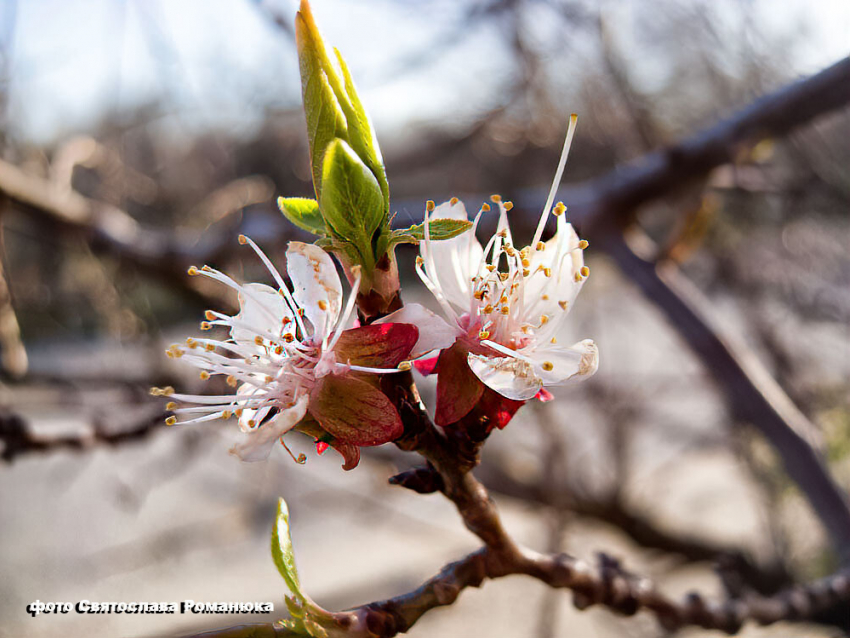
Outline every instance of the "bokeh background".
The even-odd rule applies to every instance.
[[[162,428],[162,402],[146,392],[152,384],[203,390],[197,375],[163,356],[166,346],[196,332],[204,307],[233,308],[229,292],[185,276],[189,263],[208,263],[246,280],[262,278],[262,269],[234,238],[244,231],[279,260],[289,239],[307,239],[275,210],[276,195],[310,196],[312,192],[293,31],[295,0],[0,0],[0,352],[3,368],[0,383],[0,636],[166,636],[242,622],[245,616],[28,616],[30,601],[272,601],[282,616],[284,586],[269,557],[268,540],[277,496],[289,500],[299,567],[307,591],[329,609],[351,606],[410,590],[477,544],[446,500],[388,487],[386,477],[416,461],[389,447],[369,451],[358,469],[344,473],[333,451],[317,458],[305,440],[292,443],[311,457],[299,467],[279,448],[268,463],[244,464],[226,454],[237,433],[234,423]],[[473,209],[494,191],[518,203],[511,220],[528,240],[553,175],[569,112],[581,115],[565,182],[574,185],[606,174],[728,118],[753,100],[844,58],[850,47],[850,4],[842,0],[645,0],[314,0],[314,11],[327,39],[344,52],[378,132],[399,227],[421,222],[424,200],[459,196]],[[599,374],[544,405],[529,405],[489,442],[479,476],[493,491],[510,531],[533,547],[588,558],[603,549],[672,593],[765,590],[829,574],[839,563],[823,526],[765,438],[746,421],[717,369],[697,357],[663,308],[644,297],[630,273],[592,245],[587,255],[592,272],[562,339],[593,337],[601,349]],[[808,434],[842,491],[850,488],[850,111],[823,114],[781,138],[741,146],[732,162],[651,198],[629,223],[658,260],[693,287],[717,332],[779,384],[801,412]],[[651,617],[619,618],[603,610],[575,611],[568,595],[516,576],[465,592],[455,606],[426,615],[410,636],[658,636]],[[836,624],[744,629],[745,636],[842,636]],[[412,274],[413,251],[399,250],[405,299],[431,303]],[[850,623],[850,610],[838,609],[828,621]]]

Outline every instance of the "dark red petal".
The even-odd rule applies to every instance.
[[[437,370],[437,365],[439,356],[433,356],[433,357],[417,360],[412,363],[418,372],[425,376],[432,374]]]
[[[408,357],[419,336],[418,328],[412,324],[398,323],[385,323],[368,325],[350,329],[343,332],[333,351],[338,362],[370,367],[391,368],[396,366]]]
[[[554,399],[554,395],[550,392],[544,388],[541,388],[535,397],[541,402],[545,403],[550,401]]]
[[[322,428],[340,442],[360,446],[371,446],[383,444],[400,437],[403,432],[403,425],[396,409],[388,398],[379,390],[368,383],[350,376],[327,375],[311,391],[308,411],[320,424]]]
[[[495,426],[502,430],[511,420],[517,411],[526,402],[509,399],[489,388],[485,388],[480,401],[477,407],[480,412],[488,417],[490,429]]]
[[[485,387],[469,368],[467,361],[467,349],[457,341],[452,347],[441,351],[438,362],[439,370],[437,384],[437,405],[435,421],[439,426],[446,426],[458,421],[469,413],[481,397]]]

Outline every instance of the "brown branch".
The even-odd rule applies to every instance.
[[[2,261],[0,259],[0,366],[4,372],[14,378],[22,378],[28,370],[28,359],[27,352],[21,338],[20,326],[12,302],[12,298]],[[4,212],[5,206],[2,195],[0,195],[0,216]],[[2,228],[0,228],[0,241],[2,241]]]
[[[0,440],[4,443],[0,459],[9,463],[19,456],[37,453],[45,453],[62,450],[84,451],[97,446],[114,446],[145,439],[154,431],[164,427],[164,422],[168,413],[157,412],[155,415],[147,417],[131,427],[113,432],[97,426],[89,432],[83,434],[54,436],[40,435],[33,433],[22,418],[13,414],[0,414]]]
[[[122,262],[179,290],[198,303],[205,305],[218,299],[195,287],[191,279],[186,276],[186,268],[193,263],[202,263],[212,256],[219,254],[222,248],[234,241],[235,235],[208,234],[196,242],[191,242],[177,233],[162,233],[143,227],[126,212],[114,206],[85,197],[67,185],[26,173],[14,165],[0,160],[0,193],[6,196],[11,205],[66,228],[82,233],[94,250],[114,255]],[[267,178],[254,176],[235,180],[212,193],[200,206],[208,214],[220,219],[236,208],[267,201],[273,193]]]
[[[628,572],[615,560],[601,553],[596,568],[586,562],[564,554],[544,555],[524,549],[508,557],[498,551],[485,547],[443,568],[440,573],[412,592],[359,607],[344,613],[352,619],[352,628],[346,635],[361,638],[390,638],[407,631],[429,610],[453,604],[463,589],[480,586],[484,580],[519,574],[533,577],[555,588],[573,590],[573,604],[581,610],[599,604],[623,615],[632,615],[642,610],[652,613],[667,631],[689,626],[716,629],[734,635],[747,620],[765,625],[785,620],[805,620],[839,603],[850,603],[850,578],[847,573],[838,573],[803,586],[798,586],[771,597],[752,595],[745,598],[716,603],[707,602],[698,593],[691,593],[681,602],[661,594],[651,581]],[[198,635],[194,638],[239,638],[294,635],[271,625],[247,625]]]
[[[788,475],[797,483],[818,515],[843,559],[850,559],[850,505],[845,494],[831,477],[824,462],[808,440],[816,429],[791,401],[748,348],[735,343],[712,319],[710,305],[698,290],[684,278],[673,263],[658,264],[640,258],[619,234],[609,234],[603,243],[603,248],[651,301],[661,308],[671,323],[708,368],[729,400],[733,411],[737,417],[753,424],[771,443],[782,460]]]
[[[791,84],[754,102],[737,113],[706,130],[665,149],[644,156],[628,165],[619,167],[603,176],[581,185],[562,189],[559,195],[570,204],[571,219],[580,224],[585,235],[595,236],[615,222],[624,223],[631,221],[640,206],[671,193],[685,184],[705,176],[713,169],[733,160],[742,147],[770,137],[782,136],[822,115],[846,107],[850,102],[850,56],[812,76]]]

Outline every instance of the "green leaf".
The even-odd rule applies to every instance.
[[[362,104],[357,93],[352,77],[345,61],[338,49],[334,48],[338,63],[343,75],[345,92],[350,101],[351,109],[343,107],[346,115],[349,132],[349,140],[353,148],[372,171],[381,187],[385,201],[385,214],[389,213],[389,187],[382,157],[374,129]]]
[[[327,230],[316,200],[305,198],[289,198],[279,197],[277,201],[279,207],[281,211],[287,219],[300,228],[314,234],[321,235],[326,234]]]
[[[326,223],[342,238],[355,243],[364,258],[372,255],[371,239],[384,218],[383,195],[379,185],[373,174],[354,152],[347,143],[341,140],[334,140],[329,146],[325,156],[322,181],[323,187],[319,204]]]
[[[302,590],[296,567],[290,532],[288,506],[283,498],[279,498],[276,520],[272,531],[271,546],[272,554],[275,565],[286,583],[287,587],[297,600],[306,605],[312,603]]]
[[[466,220],[444,219],[436,219],[429,222],[430,239],[435,241],[451,239],[458,236],[472,227],[472,222]],[[395,244],[402,243],[417,243],[425,239],[424,227],[424,223],[415,225],[407,229],[393,231],[391,243]]]

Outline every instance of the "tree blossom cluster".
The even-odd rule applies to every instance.
[[[515,248],[507,216],[513,205],[493,195],[499,218],[497,230],[482,247],[476,236],[480,218],[492,208],[485,203],[469,228],[451,239],[433,240],[428,229],[438,219],[467,220],[465,205],[455,198],[438,206],[426,203],[424,234],[414,268],[442,310],[443,317],[419,304],[410,304],[368,325],[358,325],[354,310],[361,279],[358,266],[353,269],[352,289],[345,304],[341,281],[331,257],[319,246],[292,241],[285,255],[289,285],[273,263],[251,239],[240,235],[240,242],[252,248],[268,270],[275,287],[260,283],[240,283],[212,267],[190,268],[189,275],[209,277],[237,291],[240,312],[232,316],[208,310],[201,330],[226,329],[225,338],[192,337],[166,352],[200,369],[201,379],[222,375],[233,392],[215,395],[181,395],[168,388],[153,391],[171,397],[169,424],[236,418],[244,437],[231,451],[244,460],[263,460],[288,431],[297,430],[314,438],[319,453],[332,446],[343,455],[347,470],[358,464],[360,447],[378,445],[398,439],[405,431],[397,409],[381,389],[381,376],[406,372],[414,366],[422,373],[437,375],[436,424],[445,427],[463,427],[463,419],[474,412],[492,426],[504,427],[522,404],[533,398],[550,399],[547,388],[587,378],[598,369],[598,348],[589,338],[567,347],[558,343],[557,336],[589,272],[582,259],[586,244],[565,220],[565,206],[560,202],[551,209],[557,223],[555,235],[546,242],[539,240],[552,202],[548,203],[532,245]]]
[[[395,402],[383,391],[386,376],[406,374],[415,366],[420,372],[437,375],[436,424],[444,428],[505,427],[521,405],[534,398],[552,398],[547,388],[590,377],[598,367],[597,346],[589,339],[564,347],[556,338],[589,272],[582,257],[586,246],[566,220],[564,203],[553,204],[575,131],[576,116],[572,116],[555,178],[530,245],[515,247],[508,218],[513,205],[497,196],[490,198],[498,210],[497,231],[482,245],[476,236],[480,220],[492,207],[485,202],[471,221],[457,197],[438,206],[427,201],[423,224],[404,230],[391,229],[389,185],[375,134],[341,54],[325,46],[307,1],[303,0],[295,24],[316,199],[283,197],[277,201],[286,219],[319,237],[315,245],[291,241],[285,258],[288,284],[276,266],[250,238],[240,236],[266,267],[273,284],[241,283],[212,267],[190,268],[189,274],[211,278],[236,291],[240,310],[233,316],[210,310],[200,328],[225,332],[224,337],[192,337],[167,352],[200,369],[201,378],[223,377],[232,391],[213,395],[178,394],[172,388],[154,389],[154,394],[171,397],[169,425],[235,418],[245,436],[231,451],[246,461],[266,458],[274,445],[293,429],[313,438],[320,453],[333,446],[344,458],[346,470],[358,465],[360,448],[395,441],[406,433]],[[441,309],[442,317],[419,304],[401,305],[395,247],[401,243],[419,244],[419,254],[413,267]],[[331,253],[336,256],[352,288],[346,301]],[[550,214],[556,217],[556,233],[545,243],[541,238]]]

